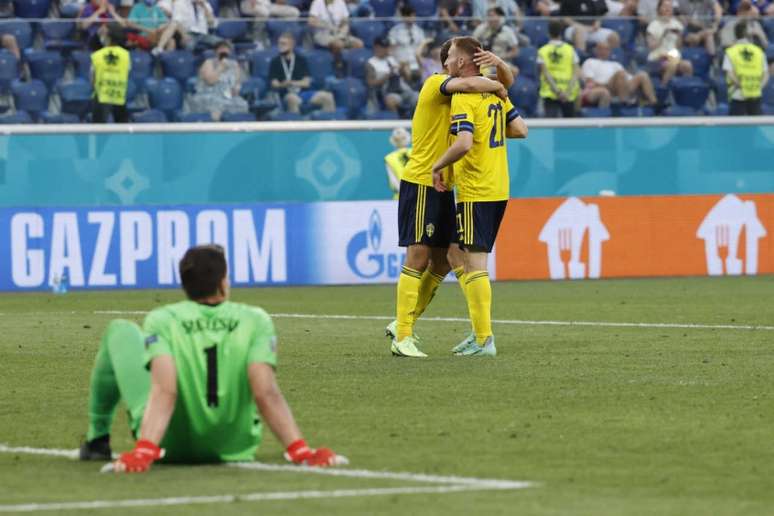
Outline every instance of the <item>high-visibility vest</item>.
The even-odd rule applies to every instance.
[[[574,60],[575,54],[574,48],[570,45],[566,43],[556,44],[550,42],[539,49],[538,54],[547,72],[549,72],[559,90],[566,91],[569,84],[574,78],[575,64]],[[551,87],[546,78],[542,72],[540,79],[541,83],[539,93],[542,98],[553,99],[558,99],[558,96],[552,91]],[[568,100],[573,101],[577,96],[580,89],[576,80],[575,86],[568,96]]]
[[[411,152],[411,148],[400,148],[386,155],[384,159],[387,166],[395,173],[398,180],[402,178],[404,172],[408,164]],[[395,192],[394,198],[397,198],[397,192]]]
[[[94,76],[94,90],[98,103],[117,105],[124,105],[126,101],[126,95],[131,61],[129,52],[118,46],[108,46],[92,54],[91,59]]]
[[[753,99],[762,97],[762,84],[764,73],[763,67],[766,66],[763,51],[755,45],[750,43],[739,43],[730,47],[725,51],[730,61],[741,88],[742,94],[745,99]],[[728,78],[729,96],[732,94],[731,89],[734,87]]]

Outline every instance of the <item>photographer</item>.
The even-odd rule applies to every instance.
[[[390,53],[390,40],[382,36],[374,41],[374,56],[369,59],[366,66],[366,81],[372,92],[372,101],[384,109],[402,114],[406,114],[417,101],[418,93],[412,90],[407,81],[411,79],[411,70],[408,63],[399,63]]]
[[[221,41],[215,48],[215,57],[208,58],[201,66],[196,87],[196,94],[191,98],[190,112],[210,112],[213,119],[217,121],[224,112],[238,112],[243,113],[248,111],[248,103],[239,96],[242,79],[241,69],[237,61],[231,58],[231,45],[226,41]]]

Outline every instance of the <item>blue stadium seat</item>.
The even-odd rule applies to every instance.
[[[663,86],[659,77],[655,77],[651,76],[652,81],[654,89],[657,99],[660,104],[666,104],[670,93],[670,88],[667,86]]]
[[[774,40],[774,17],[766,16],[761,16],[758,20],[760,21],[769,40],[770,41]]]
[[[272,121],[302,121],[306,119],[301,115],[296,113],[286,112],[279,112],[281,113],[276,113],[271,116]]]
[[[56,89],[61,101],[61,111],[82,117],[90,110],[92,102],[92,95],[93,93],[91,84],[86,80],[81,78],[77,78],[71,81],[65,82],[60,81],[57,85]]]
[[[262,97],[266,90],[266,81],[260,78],[253,77],[249,77],[243,81],[240,87],[240,95],[250,103]]]
[[[11,90],[14,100],[15,106],[17,110],[27,111],[34,118],[40,113],[48,109],[48,91],[44,82],[34,79],[28,82],[23,82],[18,80],[11,82]]]
[[[347,76],[365,80],[366,74],[366,64],[368,60],[373,54],[369,49],[363,48],[359,48],[342,51],[342,57],[347,66]]]
[[[622,106],[618,111],[617,116],[624,117],[650,117],[654,116],[654,109],[650,107],[645,106],[641,107],[637,106]]]
[[[677,105],[690,107],[695,110],[702,110],[709,94],[709,87],[703,80],[697,77],[676,77],[671,82],[671,88],[674,100]]]
[[[40,28],[44,38],[44,45],[47,50],[58,50],[67,53],[82,47],[82,43],[72,40],[75,32],[75,23],[72,21],[66,21],[59,20],[55,21],[49,21],[40,23]]]
[[[15,15],[21,18],[47,18],[52,0],[14,0],[14,11]]]
[[[714,116],[729,116],[729,105],[725,103],[720,103],[716,105],[715,109],[708,113],[709,115]]]
[[[153,76],[153,59],[150,53],[140,50],[131,50],[130,54],[132,66],[130,72],[130,79],[134,81],[143,92],[144,90],[145,81]]]
[[[178,122],[189,123],[212,122],[213,120],[211,115],[209,112],[197,113],[181,113],[179,112],[175,114],[175,120]]]
[[[767,62],[771,63],[774,59],[774,42],[770,42],[765,51]]]
[[[346,120],[347,116],[346,109],[337,109],[336,111],[332,112],[314,111],[316,112],[311,113],[310,117],[312,120],[319,121]]]
[[[581,110],[581,116],[584,118],[606,118],[612,116],[612,111],[610,108],[592,107],[582,107]]]
[[[15,36],[19,48],[23,49],[32,47],[33,37],[32,27],[28,21],[17,19],[13,19],[0,22],[0,34],[11,34]]]
[[[542,19],[531,18],[526,20],[525,18],[522,29],[522,33],[530,39],[530,44],[534,47],[539,48],[549,42],[548,29],[548,20]]]
[[[253,51],[248,57],[250,65],[251,75],[254,77],[259,77],[265,80],[268,78],[270,63],[273,57],[277,55],[277,52],[272,50]]]
[[[224,112],[221,116],[221,122],[255,122],[257,117],[252,113],[244,113]]]
[[[371,113],[367,113],[366,118],[369,120],[397,120],[400,118],[396,112],[384,110],[380,111],[373,112]]]
[[[327,79],[334,76],[334,63],[332,54],[326,50],[313,49],[304,53],[308,63],[310,75],[312,79],[312,89],[320,89],[324,88]]]
[[[216,17],[219,15],[220,5],[219,0],[208,0]]]
[[[194,63],[194,56],[192,52],[187,50],[174,50],[176,51],[163,52],[160,56],[160,60],[164,76],[176,79],[181,85],[185,85],[186,81],[190,78],[195,76],[197,72]]]
[[[294,36],[297,46],[301,46],[303,36],[305,29],[305,25],[296,21],[288,20],[270,19],[266,21],[266,29],[270,37],[272,45],[276,45],[277,40],[282,33],[289,32]]]
[[[13,54],[6,50],[2,49],[0,52],[0,95],[5,95],[9,93],[10,87],[12,81],[19,78],[19,71],[18,60]]]
[[[763,104],[767,105],[774,106],[774,80],[770,80],[763,89],[762,94],[762,100]]]
[[[696,116],[697,114],[696,110],[688,106],[674,105],[676,106],[671,106],[665,110],[662,115],[670,117],[675,117]]]
[[[537,109],[539,88],[537,83],[533,80],[526,77],[519,77],[509,90],[509,96],[513,104],[517,108],[523,113],[529,116],[534,116]]]
[[[368,0],[374,12],[374,16],[377,18],[390,18],[396,15],[397,5],[397,0]]]
[[[386,31],[383,23],[379,20],[355,19],[350,24],[353,35],[361,39],[367,48],[373,48],[373,44],[376,39],[384,35]]]
[[[183,98],[183,94],[181,86],[179,82],[171,77],[158,80],[154,79],[147,79],[145,85],[148,93],[151,108],[165,112],[167,116],[171,117],[174,113],[182,108]]]
[[[237,40],[244,37],[248,30],[248,23],[243,20],[228,20],[228,21],[220,21],[216,29],[216,34],[222,38],[230,40]]]
[[[715,98],[717,103],[728,103],[728,87],[726,83],[725,74],[711,80],[711,86],[715,93]]]
[[[40,117],[42,122],[46,124],[77,124],[81,122],[81,119],[76,115],[68,113],[52,114],[48,112],[43,112]]]
[[[681,50],[683,59],[690,61],[693,65],[694,75],[703,79],[708,79],[711,65],[712,63],[712,58],[703,47],[690,47],[684,46]]]
[[[72,63],[75,75],[75,76],[86,79],[90,79],[91,61],[91,55],[89,51],[81,50],[76,50],[71,53],[69,57]]]
[[[619,63],[625,68],[628,68],[628,63],[629,59],[628,59],[626,51],[622,48],[618,47],[619,48],[612,49],[610,55],[610,59]]]
[[[30,124],[34,122],[30,116],[26,111],[21,110],[17,110],[16,113],[0,116],[0,125],[7,124]]]
[[[524,47],[519,49],[519,53],[517,57],[512,60],[514,64],[519,67],[520,73],[519,75],[533,79],[537,79],[538,75],[538,68],[536,63],[537,57],[537,48],[533,47]]]
[[[344,79],[330,80],[331,90],[334,96],[337,106],[341,108],[346,108],[347,112],[348,118],[353,119],[360,118],[367,101],[367,90],[362,80],[350,77]]]
[[[49,89],[53,87],[57,81],[63,77],[65,70],[65,64],[64,60],[59,52],[51,51],[39,51],[29,49],[25,51],[25,57],[30,69],[31,74],[33,78],[42,80]]]
[[[602,18],[601,26],[617,32],[620,38],[621,46],[628,48],[632,48],[635,42],[636,34],[637,21],[635,20],[620,18]]]
[[[159,110],[153,109],[148,110],[132,114],[131,116],[131,120],[136,123],[165,123],[168,121],[165,113]]]
[[[408,0],[408,5],[414,8],[416,12],[416,16],[420,18],[427,18],[436,16],[437,11],[436,0]]]
[[[130,79],[127,84],[126,103],[127,110],[131,113],[142,111],[145,109],[144,103],[139,103],[137,97],[139,92],[139,88],[136,82]]]

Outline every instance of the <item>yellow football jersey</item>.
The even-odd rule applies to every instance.
[[[509,181],[506,139],[506,124],[519,115],[509,100],[505,102],[492,93],[466,93],[453,95],[451,106],[451,134],[456,136],[459,132],[466,131],[473,133],[473,145],[466,155],[454,164],[454,177],[457,189],[457,202],[496,201],[507,200],[509,196]]]
[[[432,167],[448,148],[449,142],[448,122],[451,98],[445,90],[446,83],[451,79],[448,75],[440,74],[434,74],[425,81],[421,89],[412,122],[412,151],[410,159],[402,177],[406,181],[417,184],[432,186]]]

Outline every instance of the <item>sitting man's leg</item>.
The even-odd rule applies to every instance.
[[[107,327],[100,343],[90,381],[89,406],[89,423],[86,443],[82,446],[80,456],[82,460],[110,460],[109,436],[118,402],[123,399],[129,411],[130,424],[135,431],[139,426],[150,387],[150,374],[144,364],[144,337],[140,328],[134,323],[124,320],[113,320]]]
[[[310,103],[319,106],[323,112],[331,112],[335,111],[335,101],[334,97],[331,92],[325,91],[316,91],[310,100]]]

